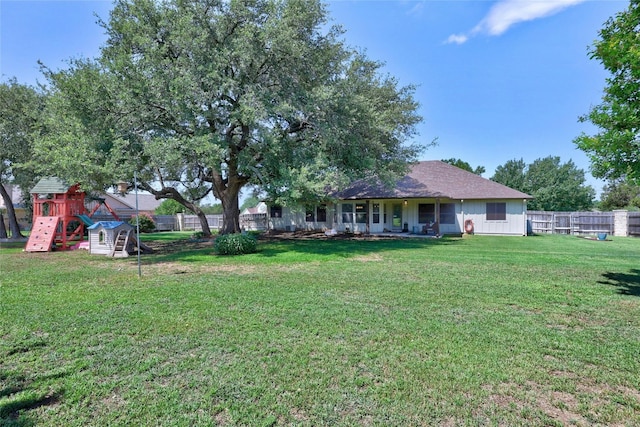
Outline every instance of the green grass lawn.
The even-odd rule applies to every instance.
[[[431,240],[312,240],[260,242],[258,254],[235,257],[215,257],[210,247],[195,248],[186,243],[142,258],[142,279],[137,278],[136,258],[118,259],[88,255],[86,251],[27,254],[16,248],[0,249],[0,425],[121,426],[267,425],[338,426],[579,425],[640,425],[640,239],[616,238],[603,242],[563,236],[505,237],[472,237]],[[185,234],[146,235],[144,240],[163,239],[165,244]]]

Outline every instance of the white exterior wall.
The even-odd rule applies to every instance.
[[[526,203],[521,200],[476,200],[472,201],[464,200],[461,205],[460,221],[463,231],[465,221],[472,219],[474,226],[474,234],[522,235],[526,235]],[[486,206],[488,202],[506,203],[506,219],[502,221],[487,221]]]
[[[401,231],[406,223],[410,232],[421,233],[423,228],[426,224],[419,222],[418,204],[437,204],[436,199],[408,199],[405,204],[403,199],[373,199],[368,202],[367,218],[368,224],[355,222],[355,204],[366,204],[366,201],[358,200],[341,201],[335,204],[327,206],[327,222],[305,222],[305,208],[295,209],[283,207],[282,218],[270,218],[270,228],[280,230],[320,230],[333,228],[340,232],[345,232],[347,228],[352,232],[361,233],[381,233],[385,231]],[[521,200],[461,200],[440,199],[440,204],[455,204],[455,222],[451,224],[438,224],[440,234],[458,234],[464,232],[464,222],[469,219],[473,221],[475,234],[518,235],[526,235],[526,203]],[[506,219],[499,221],[487,221],[486,206],[487,202],[506,203]],[[342,207],[344,203],[353,204],[353,221],[349,223],[343,223]],[[401,226],[394,230],[393,223],[393,207],[396,203],[402,206]],[[375,203],[380,205],[379,216],[379,223],[373,223],[373,207]]]
[[[115,244],[115,239],[120,230],[129,228],[124,224],[114,229],[107,229],[100,227],[88,231],[89,245],[89,253],[91,254],[110,255],[114,248]],[[104,232],[104,240],[100,243],[100,232]]]

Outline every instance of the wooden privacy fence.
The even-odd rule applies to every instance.
[[[577,235],[605,233],[618,236],[640,236],[640,212],[615,211],[613,212],[560,212],[538,211],[527,211],[527,225],[530,232],[542,234],[573,234]]]
[[[633,236],[640,236],[640,212],[628,212],[628,224],[627,222],[628,230],[628,235]]]
[[[197,215],[186,215],[180,214],[177,219],[179,226],[179,231],[202,231],[201,223]],[[212,215],[206,215],[207,221],[209,226],[211,230],[218,230],[222,228],[223,220],[223,214],[214,214]]]
[[[246,215],[240,215],[240,227],[244,230],[250,231],[261,230],[266,230],[268,225],[267,214],[248,214]],[[180,230],[191,231],[200,231],[202,230],[200,222],[197,216],[193,215],[178,215],[177,222]],[[217,214],[215,215],[206,215],[209,226],[212,230],[218,230],[222,228],[223,222],[223,214]]]

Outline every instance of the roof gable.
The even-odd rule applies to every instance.
[[[63,194],[68,192],[74,186],[70,186],[67,182],[59,178],[55,177],[46,177],[41,179],[30,191],[31,194]]]
[[[531,196],[457,167],[440,161],[423,161],[412,165],[410,172],[404,177],[392,188],[387,188],[378,182],[358,181],[337,195],[341,199],[403,198],[439,198],[462,199],[531,199]]]

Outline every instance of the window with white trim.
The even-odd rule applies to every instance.
[[[506,202],[487,202],[486,205],[486,219],[489,221],[506,221]]]

